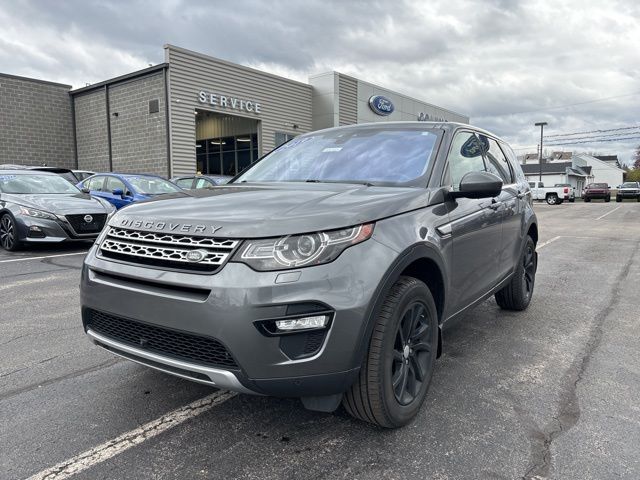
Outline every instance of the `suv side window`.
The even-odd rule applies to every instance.
[[[505,156],[496,141],[481,134],[479,136],[482,143],[485,147],[485,150],[487,171],[496,175],[502,179],[504,185],[513,184],[514,180],[511,168]]]
[[[471,132],[459,132],[454,137],[448,159],[448,176],[447,183],[451,183],[454,190],[458,190],[461,179],[467,173],[475,171],[486,171],[482,154],[483,148],[477,136]]]
[[[180,179],[175,182],[179,187],[186,189],[191,189],[192,187],[193,181],[193,177],[187,177],[189,178],[184,178]]]
[[[126,190],[126,188],[124,183],[119,179],[118,178],[109,176],[106,181],[105,190],[110,193],[114,190],[117,189],[121,189],[124,193]]]

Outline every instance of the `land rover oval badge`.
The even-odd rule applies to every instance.
[[[194,251],[189,251],[186,255],[186,259],[190,262],[195,263],[200,262],[206,258],[207,254],[208,253],[204,250],[192,250]]]

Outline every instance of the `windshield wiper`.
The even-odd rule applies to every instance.
[[[307,179],[304,183],[329,183],[350,184],[357,184],[364,185],[368,187],[370,187],[374,186],[373,184],[369,182],[357,181],[352,181],[344,180],[346,181],[332,180]]]

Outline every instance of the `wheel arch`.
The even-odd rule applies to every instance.
[[[438,250],[433,246],[427,243],[413,245],[403,252],[389,268],[378,286],[366,313],[359,348],[356,349],[355,365],[360,366],[366,354],[376,318],[388,293],[399,278],[404,275],[411,276],[424,282],[429,288],[434,298],[438,315],[439,325],[443,321],[446,308],[448,278],[444,260]],[[442,350],[442,338],[441,329],[439,329],[438,346],[438,357]]]
[[[536,223],[535,222],[531,222],[528,227],[527,230],[527,235],[531,236],[534,241],[535,244],[537,245],[539,237],[538,234],[538,227]]]

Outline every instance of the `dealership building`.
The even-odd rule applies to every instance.
[[[371,122],[428,120],[470,122],[466,116],[338,72],[313,75],[304,83],[232,63],[167,44],[164,63],[72,91],[71,86],[0,73],[0,163],[58,166],[83,170],[152,173],[167,177],[196,172],[233,175],[275,147],[300,134],[329,127]]]

